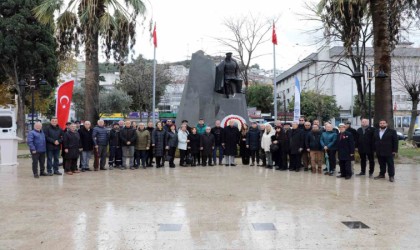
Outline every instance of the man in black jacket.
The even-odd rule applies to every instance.
[[[148,149],[147,163],[147,167],[153,167],[153,156],[154,158],[153,151],[152,140],[150,140],[149,151]],[[152,121],[149,121],[148,123],[147,130],[149,131],[150,135],[152,135],[154,130],[154,125]]]
[[[281,148],[283,156],[282,155],[283,165],[283,169],[288,169],[289,164],[288,163],[288,158],[290,162],[291,160],[290,141],[291,135],[292,137],[292,132],[290,128],[290,123],[284,123],[283,129],[282,132],[283,133],[282,137]]]
[[[91,128],[91,124],[89,121],[85,121],[84,124],[78,131],[80,138],[81,145],[83,149],[81,153],[81,171],[83,172],[92,170],[89,167],[89,160],[91,157],[93,150],[94,146],[93,137],[93,131]]]
[[[130,169],[134,169],[134,148],[137,137],[136,131],[132,128],[131,123],[132,122],[128,120],[126,121],[125,122],[125,126],[120,132],[120,138],[122,149],[122,169],[126,169],[127,165],[126,160],[129,159],[129,163]]]
[[[234,126],[235,122],[231,120],[230,122],[229,120],[229,126],[225,127],[224,130],[224,142],[223,140],[224,145],[225,161],[225,166],[236,166],[235,161],[235,157],[237,154],[237,147],[239,143],[240,137],[240,133],[237,127]]]
[[[339,123],[339,130],[340,132],[338,137],[337,146],[339,165],[341,174],[336,178],[344,178],[347,180],[351,178],[352,174],[351,163],[354,159],[354,151],[355,149],[354,144],[354,140],[352,135],[350,132],[346,131],[346,127],[345,124],[341,123],[340,125]]]
[[[394,166],[394,157],[398,152],[398,139],[397,134],[395,130],[388,128],[387,120],[379,120],[379,129],[375,132],[374,137],[374,141],[375,149],[378,160],[380,167],[380,173],[375,179],[385,178],[385,174],[387,170],[387,165],[388,167],[389,182],[394,182],[395,169]]]
[[[110,132],[109,141],[109,160],[108,162],[109,166],[108,170],[113,170],[114,167],[121,167],[122,161],[122,153],[120,140],[119,135],[120,131],[120,127],[118,123],[114,123],[112,128]]]
[[[257,123],[253,122],[247,134],[246,142],[247,148],[249,148],[251,155],[252,162],[251,162],[250,166],[254,166],[255,164],[255,159],[257,163],[257,165],[259,165],[260,157],[259,153],[261,146],[261,138]]]
[[[289,169],[290,171],[295,170],[293,171],[299,172],[300,171],[301,163],[301,153],[304,147],[304,137],[303,130],[298,127],[300,125],[296,122],[293,122],[291,131],[290,144],[290,164]]]
[[[46,137],[47,151],[47,166],[48,176],[52,176],[54,174],[59,175],[63,175],[58,170],[60,150],[63,141],[63,137],[64,133],[61,129],[57,124],[59,120],[55,117],[51,118],[51,122],[44,131],[45,137]]]
[[[224,130],[221,126],[221,124],[220,120],[217,120],[215,123],[215,128],[214,126],[211,130],[211,132],[214,136],[215,140],[215,145],[213,151],[213,160],[214,164],[217,164],[216,158],[217,156],[217,150],[219,154],[219,165],[222,165],[223,155],[223,145]]]
[[[355,142],[355,146],[360,156],[361,166],[361,172],[355,176],[363,176],[366,174],[366,170],[367,158],[369,161],[369,178],[372,178],[373,176],[375,166],[374,155],[374,140],[375,128],[369,127],[369,123],[368,119],[361,119],[361,127],[357,131],[357,138]]]

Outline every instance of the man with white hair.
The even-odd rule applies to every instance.
[[[30,131],[27,138],[27,143],[31,153],[32,159],[32,169],[34,177],[35,178],[39,178],[39,175],[44,176],[48,176],[45,172],[45,162],[46,142],[46,138],[44,133],[42,130],[42,125],[39,121],[34,124],[34,130]],[[38,174],[38,164],[39,162],[40,170],[40,174]]]
[[[347,180],[351,178],[352,174],[351,161],[355,160],[354,159],[354,152],[355,148],[354,145],[354,141],[352,133],[346,130],[345,124],[341,123],[339,125],[339,131],[340,131],[337,143],[337,147],[339,163],[341,175],[337,176],[339,178],[344,178]]]
[[[360,156],[361,172],[355,176],[363,176],[366,174],[366,170],[367,158],[369,161],[369,178],[372,178],[373,176],[375,166],[374,155],[374,140],[375,128],[369,126],[369,119],[361,119],[361,127],[357,131],[358,135],[355,142],[355,146]]]
[[[223,140],[224,146],[224,153],[226,157],[225,158],[225,166],[236,166],[235,161],[235,157],[237,154],[237,147],[239,143],[240,138],[240,134],[239,130],[235,125],[235,121],[231,120],[226,128],[224,128],[224,142]]]
[[[337,134],[334,130],[333,132],[333,127],[331,123],[326,123],[325,127],[326,131],[322,133],[320,142],[325,152],[328,156],[329,164],[329,171],[328,171],[324,174],[327,175],[333,176],[335,171],[336,165],[336,161],[337,141]]]
[[[100,170],[106,170],[105,166],[106,162],[107,149],[109,138],[109,134],[107,130],[104,125],[104,121],[102,120],[98,120],[97,125],[93,130],[92,136],[93,138],[94,143],[97,156],[100,160],[99,164],[100,168]],[[98,168],[95,164],[95,171],[98,171]]]
[[[89,165],[89,161],[91,157],[93,150],[94,146],[93,137],[93,130],[91,129],[91,125],[90,121],[85,121],[83,126],[78,130],[80,137],[81,144],[83,149],[81,153],[81,172],[90,171]]]
[[[121,169],[123,170],[127,168],[127,157],[129,161],[129,166],[133,171],[134,167],[134,157],[135,145],[137,137],[136,131],[131,127],[131,123],[130,119],[125,121],[125,126],[120,132],[120,138],[122,149],[122,167]]]
[[[213,166],[212,160],[212,156],[213,150],[215,146],[215,138],[213,134],[211,132],[211,127],[207,126],[205,130],[205,133],[201,135],[200,142],[200,150],[203,152],[201,153],[202,159],[202,166],[204,167],[208,164],[209,166]]]

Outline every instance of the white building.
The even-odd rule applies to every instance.
[[[356,82],[350,75],[352,74],[348,68],[335,64],[329,63],[341,60],[351,66],[350,59],[343,60],[343,47],[339,46],[333,47],[323,47],[317,52],[311,54],[301,61],[282,73],[277,79],[277,91],[279,100],[283,100],[283,90],[284,92],[287,105],[291,100],[294,95],[295,83],[295,76],[299,79],[302,91],[309,90],[314,90],[323,94],[334,96],[337,102],[338,106],[341,106],[340,115],[334,119],[335,124],[350,119],[354,123],[359,119],[352,119],[353,109],[354,108],[353,99],[357,93]],[[394,110],[396,107],[396,112],[394,112],[394,120],[396,128],[408,127],[407,123],[410,119],[411,102],[408,101],[408,94],[398,89],[394,80],[392,81],[393,89],[393,96]],[[396,47],[393,53],[392,61],[393,65],[399,60],[407,60],[408,63],[420,60],[420,48],[416,48],[406,45]],[[366,60],[368,65],[373,65],[373,48],[366,48]],[[374,78],[372,81],[372,95],[374,95]],[[391,79],[395,77],[392,72]]]

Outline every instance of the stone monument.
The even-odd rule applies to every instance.
[[[198,51],[192,55],[191,64],[189,74],[188,81],[184,87],[182,98],[176,120],[177,126],[179,126],[182,120],[188,120],[190,126],[195,126],[200,118],[203,118],[208,126],[214,126],[214,122],[217,120],[221,120],[229,115],[234,115],[242,117],[249,124],[245,94],[237,93],[227,99],[224,93],[219,93],[215,92],[216,72],[216,66],[214,61],[209,57],[205,55],[203,51]]]

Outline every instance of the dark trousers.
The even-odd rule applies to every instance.
[[[152,166],[153,160],[153,148],[150,144],[149,149],[147,152],[148,152],[147,162],[147,166]]]
[[[261,150],[250,150],[251,160],[253,165],[255,162],[256,161],[258,165],[260,161],[260,156],[259,151]]]
[[[300,160],[299,162],[300,157],[298,156],[301,154],[290,154],[290,162],[289,169],[292,170],[296,170],[300,169]]]
[[[381,156],[377,155],[378,160],[380,167],[380,175],[385,175],[387,171],[387,166],[388,168],[388,173],[389,177],[394,177],[395,173],[394,160],[394,156]]]
[[[262,165],[265,166],[266,166],[266,156],[264,150],[261,149],[260,152],[260,158],[262,162]]]
[[[346,177],[351,177],[352,175],[351,160],[339,160],[339,164],[340,168],[341,176]]]
[[[241,156],[242,161],[242,165],[249,165],[250,160],[250,156],[248,155],[245,155]]]
[[[65,171],[68,172],[73,172],[77,170],[77,162],[78,158],[75,158],[71,159],[66,159]]]
[[[284,167],[283,162],[284,164],[283,159],[283,155],[282,151],[279,150],[279,151],[273,153],[273,158],[275,162],[275,166],[278,168],[283,169],[287,169],[287,167]]]
[[[206,167],[207,161],[209,165],[212,164],[212,154],[207,153],[205,152],[201,152],[202,160],[202,164],[204,167],[205,165]]]
[[[58,170],[59,161],[60,149],[55,149],[53,150],[47,150],[47,169],[48,173],[50,173],[57,172]]]
[[[219,162],[221,165],[223,158],[223,146],[219,145],[220,146],[215,146],[213,150],[213,160],[215,164],[216,162],[217,152],[218,150],[219,156]]]
[[[106,162],[107,150],[107,146],[101,145],[99,145],[98,148],[98,155],[100,160],[99,164],[101,170],[102,169],[105,167]]]
[[[147,163],[148,159],[148,151],[146,150],[135,150],[134,161],[134,166],[138,167],[138,166],[142,165],[142,167],[145,167]]]
[[[40,169],[40,173],[44,173],[45,171],[45,159],[46,153],[44,152],[42,153],[34,153],[36,154],[31,153],[32,159],[32,170],[34,175],[38,175],[38,164],[39,162]]]
[[[109,155],[109,159],[108,164],[111,166],[121,166],[122,162],[122,147],[110,146]]]
[[[158,156],[155,157],[156,161],[156,167],[162,167],[164,163],[163,158],[164,157]]]
[[[329,159],[329,165],[330,171],[335,171],[336,167],[336,150],[327,150],[327,152]]]
[[[366,173],[367,158],[369,161],[369,174],[373,174],[374,172],[375,163],[374,159],[374,155],[373,153],[369,154],[365,153],[361,153],[359,152],[360,157],[361,161],[361,171],[362,173]]]
[[[289,166],[288,162],[289,160],[291,166],[292,161],[292,156],[289,151],[282,151],[282,160],[283,168],[287,169]]]
[[[192,165],[197,165],[195,164],[199,163],[200,155],[199,153],[192,153],[193,161]]]
[[[170,166],[175,166],[174,161],[176,149],[176,147],[170,147],[168,151],[168,155],[170,156],[169,165]]]
[[[187,154],[187,150],[180,149],[179,152],[180,150],[180,164],[181,166],[185,165],[186,156]]]

